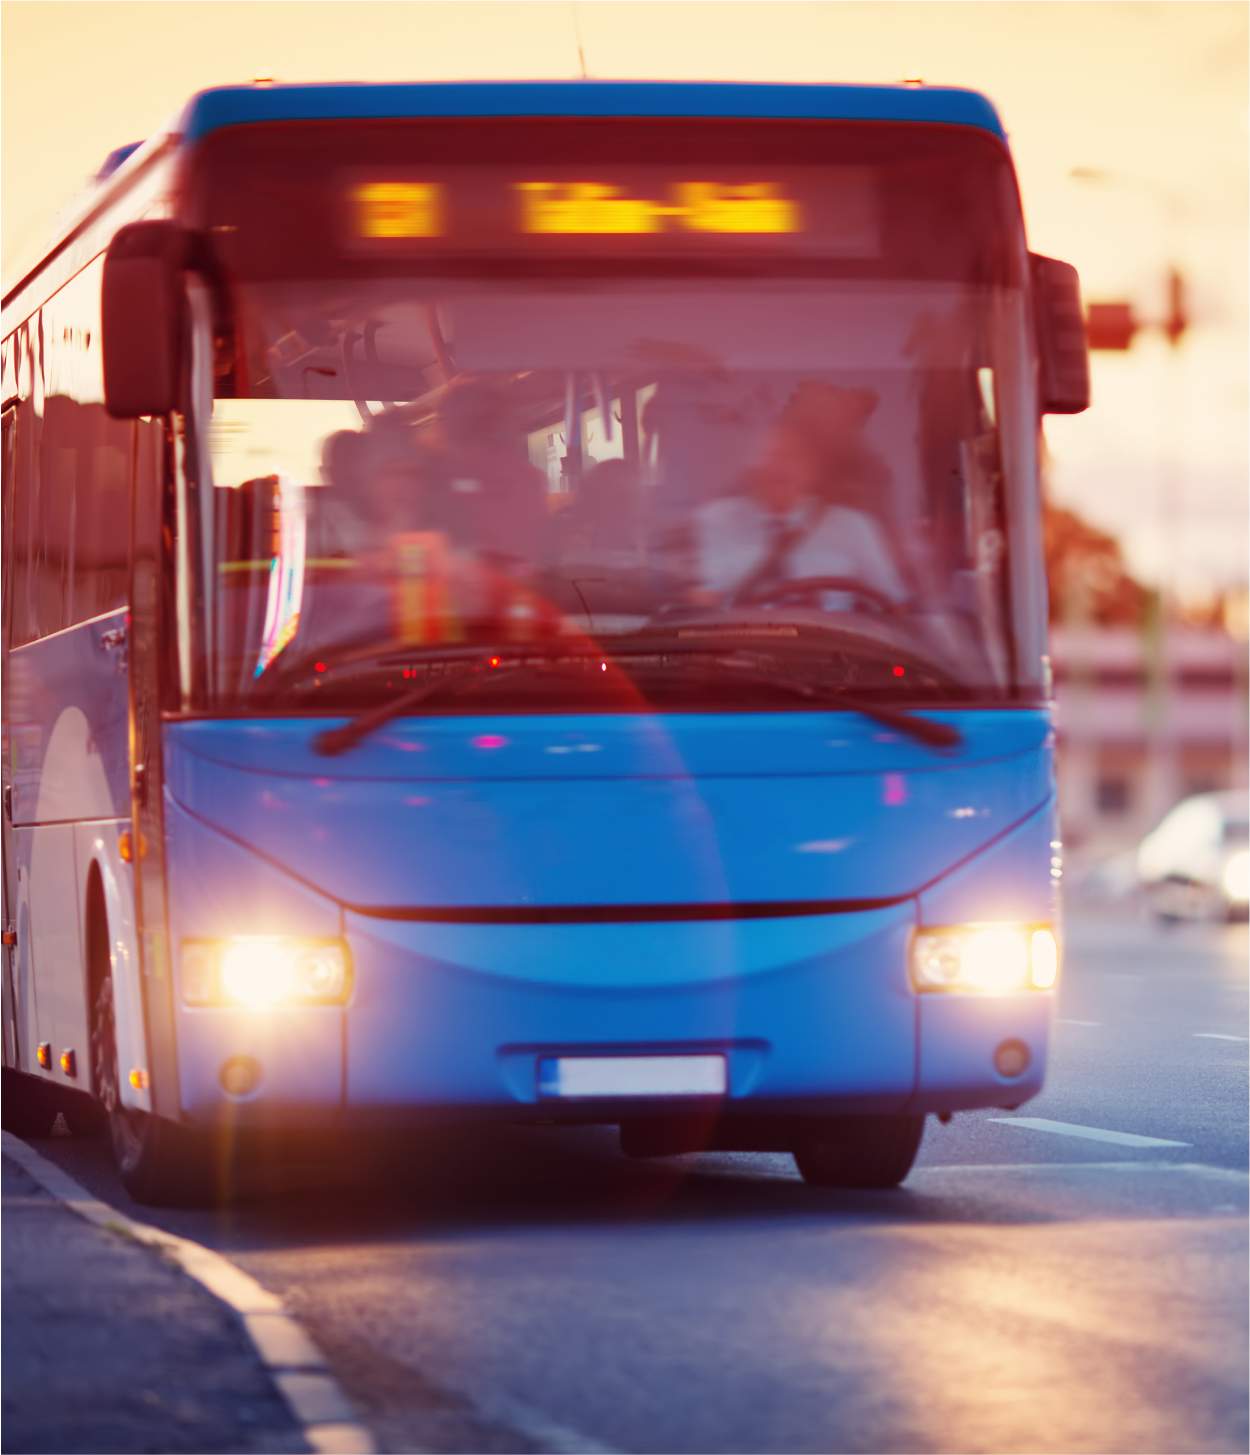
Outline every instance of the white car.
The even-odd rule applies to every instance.
[[[1250,896],[1250,810],[1244,790],[1195,795],[1176,805],[1140,844],[1137,855],[1137,878],[1158,918],[1165,920],[1246,917]]]

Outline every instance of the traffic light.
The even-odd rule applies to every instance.
[[[1129,349],[1139,326],[1131,304],[1126,302],[1090,303],[1086,311],[1086,329],[1090,350],[1112,350],[1121,351]]]
[[[1185,280],[1178,268],[1171,266],[1167,274],[1167,299],[1168,311],[1163,327],[1170,344],[1175,348],[1188,327],[1188,319]]]
[[[1143,326],[1130,302],[1089,303],[1086,310],[1086,330],[1090,350],[1124,351],[1130,348],[1137,333]],[[1161,332],[1173,347],[1177,346],[1190,325],[1185,277],[1176,266],[1170,266],[1165,276],[1166,312],[1162,319],[1151,322],[1149,326]]]

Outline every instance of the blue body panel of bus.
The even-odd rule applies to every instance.
[[[250,123],[324,119],[390,119],[406,117],[686,117],[762,119],[823,119],[944,124],[976,127],[1005,140],[1003,125],[993,105],[978,91],[950,87],[811,84],[573,81],[232,86],[202,91],[189,104],[178,126],[183,138],[190,143],[220,128]]]
[[[165,733],[171,941],[236,933],[344,935],[354,958],[355,988],[346,1010],[313,1008],[269,1015],[179,1006],[179,1057],[183,1108],[191,1118],[282,1119],[422,1107],[542,1112],[538,1062],[557,1053],[719,1051],[728,1057],[730,1101],[759,1110],[938,1110],[1022,1102],[1040,1088],[1051,1009],[1050,995],[917,997],[907,979],[909,937],[916,925],[1005,918],[1038,922],[1054,918],[1052,732],[1046,713],[1015,709],[940,713],[964,731],[962,747],[940,752],[848,712],[407,718],[386,727],[339,760],[316,756],[311,739],[330,719],[170,722]],[[255,1056],[266,1077],[253,1097],[224,1106],[218,1070],[233,1055]],[[1034,1058],[1027,1074],[1008,1082],[994,1071],[993,1050],[1004,1039],[1023,1039]]]

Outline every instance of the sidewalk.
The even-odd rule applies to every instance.
[[[262,1365],[235,1314],[155,1250],[84,1220],[51,1197],[7,1155],[2,1166],[2,1366],[3,1419],[0,1446],[5,1455],[32,1452],[272,1452],[276,1455],[309,1449],[298,1426]]]

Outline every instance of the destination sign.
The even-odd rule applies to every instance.
[[[768,182],[731,185],[705,181],[675,182],[667,198],[635,197],[610,184],[592,181],[569,182],[521,181],[512,184],[517,231],[530,234],[573,235],[651,234],[666,231],[741,234],[785,234],[803,231],[803,214],[801,204]],[[373,182],[358,185],[353,196],[360,235],[366,238],[425,238],[445,235],[446,206],[443,186],[418,182]]]
[[[817,255],[870,258],[880,250],[871,176],[862,168],[792,168],[787,176],[760,177],[747,171],[719,176],[682,176],[670,168],[636,167],[617,177],[502,175],[494,168],[429,169],[425,175],[355,176],[345,181],[344,244],[353,252],[371,254],[447,251],[470,253],[516,249],[547,252],[580,251],[614,239],[612,251],[667,252],[704,251],[727,243],[736,249],[781,244],[785,250]]]

